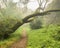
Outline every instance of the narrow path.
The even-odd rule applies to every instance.
[[[22,38],[11,46],[11,48],[26,48],[27,42],[27,35],[25,30],[23,30],[22,34]]]

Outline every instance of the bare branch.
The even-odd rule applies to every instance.
[[[47,0],[44,5],[44,8],[41,10],[44,10],[45,9],[48,2]]]
[[[23,20],[22,18],[23,22],[26,22],[29,18],[37,16],[42,16],[50,14],[52,12],[60,12],[60,10],[48,10],[50,11],[46,11],[39,13],[35,13],[31,15],[26,16]]]
[[[40,13],[36,13],[29,15],[24,18],[23,17],[21,24],[19,21],[12,29],[12,30],[16,30],[16,29],[24,24],[32,21],[33,20],[28,20],[31,18],[37,16],[42,16],[50,14],[53,12],[60,12],[60,10],[48,10],[50,11],[45,11]]]

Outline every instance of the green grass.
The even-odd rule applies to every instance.
[[[15,32],[11,34],[9,38],[2,40],[0,40],[0,48],[9,48],[14,42],[18,41],[21,37],[22,31],[24,30],[29,31],[29,27],[28,24],[26,28],[26,25],[24,25],[22,26],[15,31]]]
[[[1,48],[9,48],[10,44],[11,46],[12,44],[13,43],[21,38],[21,34],[23,30],[26,30],[28,35],[28,41],[27,48],[60,48],[60,26],[55,26],[57,25],[53,26],[55,25],[51,25],[48,27],[40,28],[42,29],[31,30],[28,25],[26,25],[28,26],[24,25],[21,27],[17,30],[15,30],[17,31],[12,34],[11,35],[9,38],[2,41],[0,41],[0,44]]]
[[[60,33],[59,35],[60,31],[60,26],[56,26],[55,24],[55,26],[51,25],[49,27],[45,27],[40,29],[34,30],[30,30],[32,31],[28,32],[28,43],[27,48],[60,48]]]
[[[10,37],[1,41],[0,40],[0,44],[1,48],[8,48],[11,44],[12,46],[12,42],[13,43],[21,38],[21,35],[22,29],[20,28],[17,30],[9,36]]]

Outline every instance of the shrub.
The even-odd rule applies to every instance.
[[[31,29],[37,29],[42,28],[42,23],[40,19],[37,18],[31,22],[30,25]]]

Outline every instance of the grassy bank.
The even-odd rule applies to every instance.
[[[11,35],[9,38],[4,40],[0,41],[0,48],[9,48],[10,44],[11,46],[12,44],[13,43],[21,38],[21,34],[23,30],[26,30],[28,35],[28,41],[27,48],[60,48],[60,26],[52,25],[39,29],[33,30],[30,29],[29,26],[24,25],[24,26],[21,27],[17,30],[15,30],[17,31],[12,34]]]
[[[18,41],[21,37],[21,35],[23,30],[29,31],[29,27],[28,24],[26,28],[26,24],[24,25],[19,28],[13,33],[9,36],[9,38],[2,40],[0,40],[0,48],[9,48],[14,42]]]
[[[11,46],[12,44],[13,43],[22,37],[21,36],[22,29],[19,28],[19,29],[14,32],[14,33],[9,36],[9,38],[5,39],[0,41],[0,48],[9,48],[10,44]]]
[[[27,48],[60,48],[60,26],[55,26],[57,25],[53,26],[55,25],[50,25],[49,27],[45,27],[40,29],[34,30],[30,30],[32,31],[28,32],[28,43]]]

